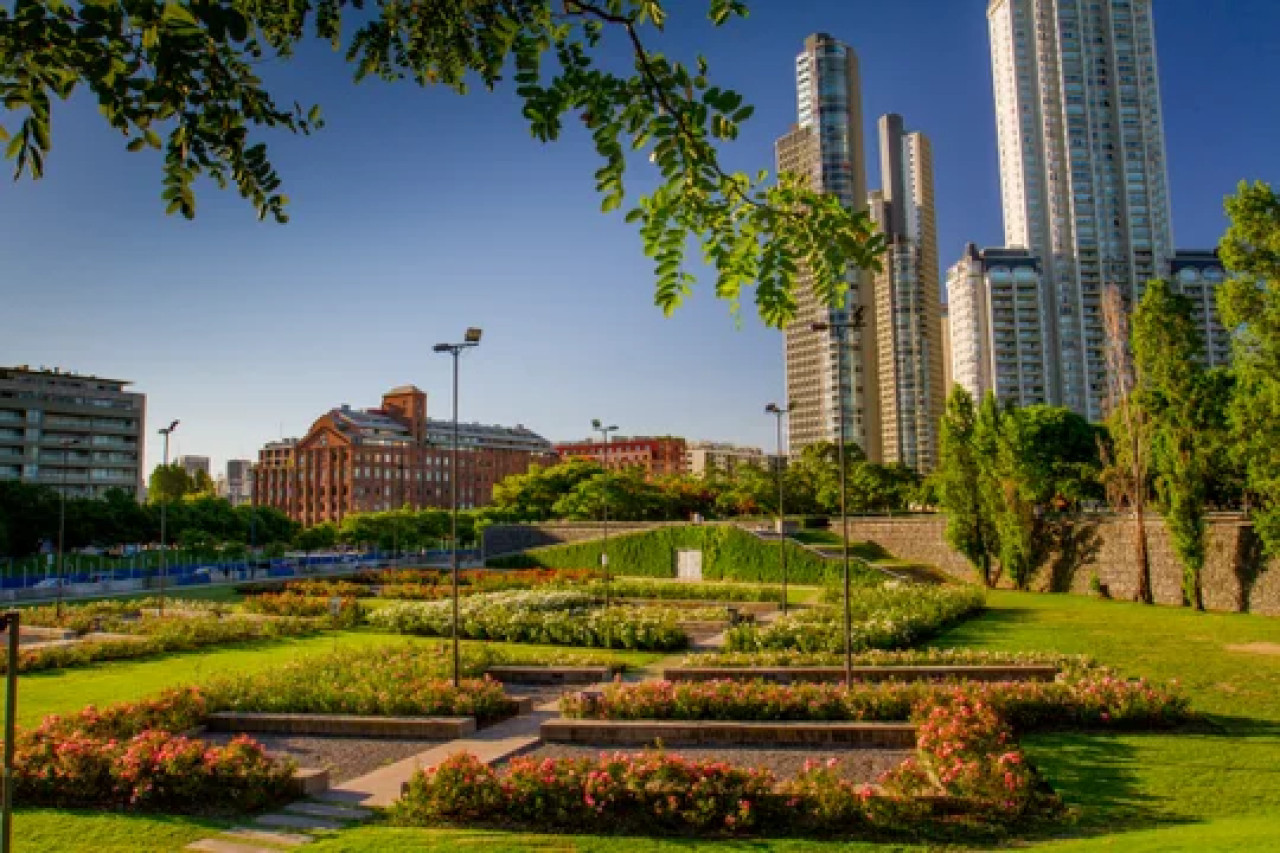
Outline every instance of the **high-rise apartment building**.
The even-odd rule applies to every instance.
[[[49,486],[72,497],[101,498],[109,489],[119,489],[133,496],[140,496],[142,488],[146,395],[125,390],[129,382],[23,365],[15,368],[0,368],[0,480],[15,480]]]
[[[797,282],[798,315],[785,331],[787,399],[796,405],[788,416],[790,452],[794,454],[811,443],[837,440],[842,409],[846,441],[857,443],[871,459],[880,459],[880,442],[875,343],[869,275],[857,270],[850,270],[850,289],[844,310],[832,310],[814,298],[806,272],[801,269]],[[867,196],[859,65],[854,49],[823,33],[808,37],[795,65],[799,115],[796,126],[775,144],[778,170],[805,176],[811,189],[835,195],[850,211],[866,210]],[[836,330],[813,332],[813,322],[846,322],[856,308],[863,308],[865,328],[842,334]]]
[[[949,270],[947,280],[952,381],[964,387],[978,402],[991,390],[1002,401],[1022,406],[1047,403],[1051,356],[1045,345],[1047,338],[1043,325],[1041,268],[1039,260],[1022,249],[990,248],[981,251],[970,243],[962,259]]]
[[[926,473],[937,465],[938,429],[945,399],[942,335],[932,151],[928,138],[919,132],[906,133],[901,115],[883,115],[879,123],[882,188],[870,194],[869,203],[873,220],[886,238],[887,250],[881,271],[873,276],[874,318],[882,457],[885,463],[900,463]]]
[[[1006,245],[1020,247],[1039,260],[1046,347],[1049,353],[1049,398],[1096,421],[1102,418],[1107,389],[1102,296],[1113,285],[1133,305],[1147,280],[1168,274],[1173,247],[1165,149],[1151,0],[991,0],[988,8]]]
[[[1210,367],[1228,366],[1231,356],[1230,339],[1219,318],[1216,297],[1217,288],[1227,279],[1226,271],[1216,251],[1210,250],[1181,250],[1176,252],[1171,262],[1170,279],[1175,290],[1189,298],[1193,307],[1193,317],[1201,335],[1206,365]]]

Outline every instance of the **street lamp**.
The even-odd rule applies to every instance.
[[[778,492],[778,521],[779,555],[782,583],[782,611],[785,616],[788,611],[787,588],[787,574],[785,525],[783,468],[781,461],[783,453],[782,434],[782,424],[783,416],[788,414],[795,409],[795,403],[789,403],[787,407],[783,408],[771,402],[765,408],[766,413],[773,414],[776,420],[777,434],[777,446],[778,462],[776,469]]]
[[[69,447],[80,446],[80,442],[74,439],[64,439],[59,444],[63,448],[59,522],[58,543],[56,616],[60,623],[64,612],[64,595],[65,515],[67,485],[68,459]]]
[[[450,353],[453,358],[453,438],[450,470],[451,514],[452,535],[451,544],[452,624],[453,681],[455,688],[460,687],[459,618],[458,518],[458,454],[459,442],[458,419],[458,372],[459,356],[465,349],[479,346],[483,330],[470,326],[465,333],[462,343],[439,343],[432,348],[435,353]]]
[[[852,682],[850,563],[848,532],[845,452],[846,436],[845,422],[844,365],[844,355],[847,331],[863,329],[863,306],[858,306],[853,311],[848,321],[816,322],[810,325],[813,332],[833,331],[838,344],[837,350],[838,398],[838,428],[839,432],[838,449],[840,507],[842,526],[844,651],[845,661],[845,683],[847,688]]]
[[[161,505],[161,529],[160,534],[161,558],[158,612],[160,616],[164,616],[166,574],[167,570],[167,542],[166,538],[167,526],[167,496],[162,494]],[[179,426],[179,420],[175,419],[167,428],[158,429],[159,434],[163,436],[163,461],[162,472],[167,469],[169,462],[169,440],[172,433]]]
[[[601,558],[604,569],[605,604],[606,610],[610,605],[610,576],[608,552],[608,479],[609,464],[608,453],[610,434],[618,430],[617,425],[603,426],[599,419],[592,419],[592,429],[601,433],[603,444],[602,459],[604,463],[605,481],[602,491],[603,501],[603,541]]]

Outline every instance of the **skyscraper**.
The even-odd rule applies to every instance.
[[[937,432],[945,398],[932,153],[928,138],[918,132],[906,133],[901,115],[884,115],[879,122],[882,189],[872,193],[869,202],[873,220],[886,238],[887,248],[882,270],[873,277],[874,320],[882,453],[885,463],[899,462],[926,473],[937,464]]]
[[[988,11],[994,79],[1006,246],[1024,249],[1040,261],[1046,347],[1050,354],[1050,399],[1100,421],[1107,391],[1102,293],[1113,284],[1132,305],[1149,279],[1167,275],[1173,247],[1166,161],[1151,0],[991,0]]]
[[[843,407],[846,441],[856,443],[872,460],[880,459],[880,443],[875,344],[869,276],[857,270],[850,270],[850,290],[845,310],[833,310],[821,304],[811,293],[807,273],[800,271],[797,293],[798,317],[785,331],[787,399],[796,405],[789,416],[789,450],[794,454],[813,442],[838,440],[840,413]],[[776,143],[777,169],[805,176],[811,189],[835,195],[851,211],[865,211],[867,200],[859,64],[854,50],[823,33],[809,36],[796,61],[798,124]],[[845,332],[843,357],[840,352],[841,335],[835,330],[820,333],[810,330],[812,322],[844,322],[857,307],[865,307],[865,330]]]

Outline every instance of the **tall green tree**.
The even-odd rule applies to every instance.
[[[169,503],[180,500],[185,496],[196,491],[194,480],[180,464],[157,465],[149,478],[147,501],[152,504]]]
[[[1269,557],[1280,557],[1280,196],[1270,185],[1262,182],[1241,184],[1236,194],[1226,199],[1226,211],[1231,223],[1220,246],[1222,261],[1234,275],[1218,289],[1218,305],[1223,324],[1232,332],[1235,385],[1230,407],[1229,422],[1235,454],[1243,471],[1255,528]]]
[[[1160,279],[1149,283],[1133,318],[1133,349],[1138,370],[1137,402],[1150,418],[1153,469],[1160,508],[1183,570],[1183,597],[1186,604],[1203,611],[1201,575],[1205,559],[1206,520],[1205,509],[1208,481],[1207,452],[1212,425],[1207,406],[1213,402],[1203,364],[1203,345],[1195,322],[1191,301]]]
[[[3,135],[18,175],[42,176],[52,145],[52,102],[83,92],[95,100],[108,126],[134,151],[150,148],[163,152],[163,199],[169,212],[194,217],[196,183],[205,176],[223,188],[233,184],[262,217],[286,222],[288,200],[263,140],[272,130],[309,134],[323,125],[318,107],[285,106],[257,73],[263,63],[289,60],[309,39],[327,43],[353,66],[356,79],[409,80],[465,93],[470,85],[513,87],[534,138],[556,141],[570,121],[588,132],[600,164],[595,176],[605,212],[622,206],[629,163],[651,163],[657,174],[650,193],[637,197],[626,219],[638,225],[645,251],[655,264],[657,305],[669,313],[686,297],[695,281],[684,263],[689,244],[695,241],[715,273],[715,294],[737,308],[744,286],[752,288],[759,315],[770,325],[781,326],[795,316],[797,272],[803,264],[820,302],[839,306],[848,288],[849,268],[877,269],[884,242],[865,213],[846,210],[835,196],[810,190],[801,176],[736,173],[722,165],[718,147],[736,138],[753,111],[742,96],[713,82],[703,57],[680,63],[650,48],[665,28],[669,3],[656,0],[84,0],[23,0],[0,8],[0,88],[5,100]],[[705,0],[708,19],[717,28],[748,13],[743,0]],[[627,51],[629,63],[605,53],[611,43]]]
[[[984,585],[991,586],[995,581],[993,562],[999,547],[989,490],[983,486],[986,478],[983,461],[986,439],[981,433],[973,398],[962,386],[956,385],[948,397],[940,431],[940,463],[933,476],[939,504],[947,518],[945,534],[948,543],[971,563]]]

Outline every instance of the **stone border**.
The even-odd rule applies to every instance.
[[[503,683],[551,685],[568,684],[595,684],[611,680],[615,669],[609,666],[535,666],[503,665],[486,668],[485,675]]]
[[[853,679],[858,682],[959,680],[974,682],[1036,681],[1051,682],[1058,678],[1059,668],[1053,665],[922,665],[918,666],[857,666],[852,669]],[[686,682],[762,680],[777,683],[836,683],[844,681],[845,669],[838,666],[820,667],[671,667],[663,670],[663,678],[669,681]]]
[[[568,743],[609,746],[671,745],[726,745],[798,746],[837,745],[845,747],[915,749],[916,745],[916,726],[906,723],[862,722],[768,722],[649,720],[624,721],[559,718],[542,722],[541,737],[546,743]]]
[[[396,717],[314,714],[220,712],[208,715],[206,722],[208,729],[213,731],[299,735],[339,736],[369,738],[406,738],[436,740],[455,739],[474,733],[477,728],[475,717]]]

